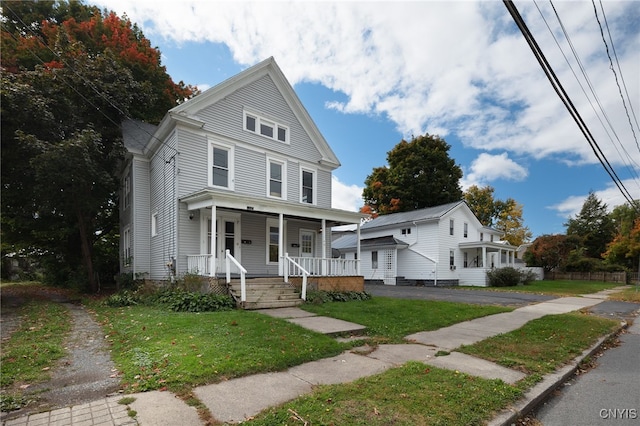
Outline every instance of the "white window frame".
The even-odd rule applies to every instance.
[[[449,222],[449,235],[453,236],[454,234],[455,223],[454,219],[450,219]]]
[[[279,265],[279,259],[274,262],[270,260],[270,248],[271,244],[270,235],[270,228],[274,227],[279,229],[279,219],[274,219],[268,218],[266,221],[266,246],[265,261],[267,265]],[[284,231],[280,230],[279,232],[281,233]],[[279,240],[278,242],[278,249],[279,247]],[[282,225],[286,228],[286,225]]]
[[[132,253],[131,240],[131,228],[128,226],[124,228],[123,233],[122,241],[123,247],[123,266],[130,266],[131,264]]]
[[[234,190],[234,146],[210,140],[208,150],[208,186],[216,188],[221,188],[230,190]],[[213,185],[213,164],[214,148],[221,149],[227,151],[228,156],[227,160],[228,162],[227,167],[228,175],[227,186]]]
[[[243,128],[244,130],[266,138],[287,144],[290,144],[290,127],[275,120],[266,118],[254,112],[243,110]],[[255,129],[249,129],[247,126],[247,117],[252,117],[255,121]],[[273,132],[272,136],[262,133],[262,126],[267,126],[271,128]],[[285,131],[285,137],[283,141],[279,137],[279,131],[281,130]]]
[[[379,267],[378,251],[377,250],[371,252],[371,266],[372,270],[377,270]]]
[[[151,237],[154,237],[158,235],[158,212],[154,212],[151,216]]]
[[[130,206],[131,202],[131,175],[129,169],[123,180],[123,210],[127,209]]]
[[[266,176],[267,187],[266,188],[266,197],[284,200],[288,199],[287,198],[287,164],[286,160],[281,159],[273,157],[267,157]],[[281,196],[271,195],[271,163],[279,164],[281,167],[281,171],[282,175],[281,180]]]
[[[317,186],[317,170],[311,168],[305,167],[301,167],[299,177],[300,184],[299,189],[300,193],[299,198],[300,203],[313,205],[317,204],[318,195]],[[303,172],[307,172],[312,174],[312,198],[311,202],[303,201]]]
[[[466,222],[464,223],[463,236],[464,238],[468,238],[468,223]]]

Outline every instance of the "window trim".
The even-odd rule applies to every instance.
[[[158,235],[158,212],[155,212],[151,214],[151,225],[150,223],[151,231],[151,237],[154,237]]]
[[[378,252],[379,251],[375,250],[371,252],[371,266],[372,270],[377,270],[379,266]]]
[[[123,210],[126,210],[131,204],[131,175],[130,170],[128,170],[123,180]]]
[[[266,196],[269,198],[284,200],[288,199],[287,198],[287,162],[286,160],[273,157],[267,157],[266,176]],[[271,195],[271,164],[273,163],[280,164],[282,176],[281,177],[281,196]]]
[[[214,140],[209,140],[208,149],[208,185],[209,187],[234,190],[234,147]],[[214,148],[221,149],[227,151],[227,169],[228,173],[227,180],[227,186],[213,185],[213,172]]]
[[[265,241],[266,245],[265,254],[265,265],[278,265],[280,260],[280,259],[274,262],[270,260],[270,248],[271,244],[270,239],[270,228],[272,227],[279,228],[279,220],[274,218],[266,218],[266,236]],[[278,231],[282,234],[284,247],[286,247],[286,221],[283,221],[283,228],[285,229]],[[279,240],[278,242],[278,249],[279,247]]]
[[[278,121],[264,117],[262,115],[243,109],[243,130],[281,143],[290,144],[290,127]],[[255,121],[254,130],[247,127],[247,117],[252,117]],[[262,133],[262,125],[272,128],[272,136]],[[285,134],[284,140],[280,139],[280,130],[283,130]]]
[[[463,236],[464,238],[468,238],[468,223],[466,222],[464,222]]]
[[[132,227],[128,226],[123,229],[122,244],[123,248],[122,252],[123,256],[123,261],[122,263],[124,267],[128,267],[132,265],[131,259],[132,261],[132,249],[131,228]]]
[[[317,197],[318,199],[317,190],[317,170],[307,167],[302,166],[300,169],[299,180],[300,178],[299,192],[300,190],[299,197],[299,202],[304,204],[315,205],[317,204]],[[303,185],[303,176],[304,172],[312,173],[312,198],[311,202],[303,201],[304,188]]]
[[[450,236],[454,236],[454,232],[455,224],[454,219],[451,218],[449,221],[449,234]]]

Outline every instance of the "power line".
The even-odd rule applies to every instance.
[[[640,207],[636,206],[633,198],[624,185],[606,158],[566,92],[552,68],[525,23],[512,1],[508,0],[502,0],[511,15],[546,75],[556,93],[559,97],[580,129],[598,159],[625,198],[633,208],[640,211]]]
[[[621,141],[606,111],[603,107],[592,83],[564,25],[552,1],[549,1],[567,42],[584,78],[599,108],[620,146],[626,155],[627,162],[617,146],[590,98],[569,60],[565,54],[559,42],[536,1],[533,1],[540,15],[572,73],[599,121],[621,159],[625,164],[630,174],[635,178],[640,189],[640,178],[634,168],[630,163],[634,163],[637,168],[640,169],[640,165],[632,158]]]
[[[146,129],[139,125],[138,121],[133,119],[126,113],[108,97],[104,93],[99,91],[92,83],[62,58],[60,54],[56,52],[43,41],[39,34],[35,32],[32,28],[25,23],[17,13],[12,10],[6,3],[3,7],[10,11],[17,20],[22,24],[23,28],[34,36],[42,46],[46,48],[70,70],[86,84],[89,88],[110,105],[123,117],[131,121],[139,129],[150,137],[160,142],[161,146],[164,145],[172,150],[177,154],[180,154],[177,149],[167,144],[162,140],[156,137]],[[63,78],[59,78],[91,106],[116,126],[120,127],[122,123],[117,123],[110,117],[83,95],[78,89]],[[28,47],[25,48],[40,62],[46,66],[46,62],[35,52]],[[14,40],[19,41],[16,36],[5,28],[5,30]]]
[[[624,97],[618,79],[617,73],[616,73],[602,27],[594,0],[592,0],[595,16],[600,29],[602,39],[605,45],[605,49],[610,63],[610,68],[614,75],[615,79],[622,101],[631,129],[638,150],[640,153],[640,144],[634,130]],[[610,33],[608,23],[604,14],[604,9],[601,0],[600,4],[607,29],[618,68],[620,72],[620,76],[625,87],[625,91],[628,98],[628,93],[626,90],[626,86],[615,50],[613,40]],[[633,113],[636,123],[636,127],[638,124],[637,118],[632,108]],[[631,101],[630,105],[633,109]]]

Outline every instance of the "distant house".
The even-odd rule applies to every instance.
[[[331,259],[331,227],[348,224],[358,226],[365,215],[331,208],[332,173],[340,163],[274,60],[269,58],[170,110],[158,126],[132,121],[123,122],[123,137],[127,154],[121,177],[120,215],[121,219],[120,262],[121,272],[145,276],[153,280],[168,280],[190,273],[212,278],[225,276],[228,271],[236,275],[244,269],[248,277],[268,276],[283,277],[304,275],[304,271],[313,276],[360,275],[358,261]]]
[[[378,282],[390,285],[425,285],[429,286],[460,285],[486,286],[486,272],[492,268],[514,266],[516,247],[500,240],[501,232],[495,229],[483,226],[464,201],[461,201],[414,211],[380,216],[362,225],[360,232],[360,263],[365,282]],[[335,240],[333,246],[345,260],[357,258],[357,233],[343,235]]]

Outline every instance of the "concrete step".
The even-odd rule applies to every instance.
[[[295,307],[300,305],[303,303],[302,299],[297,299],[295,300],[281,300],[271,301],[249,302],[250,301],[245,302],[244,309],[248,310],[267,309],[271,309],[291,307]]]

